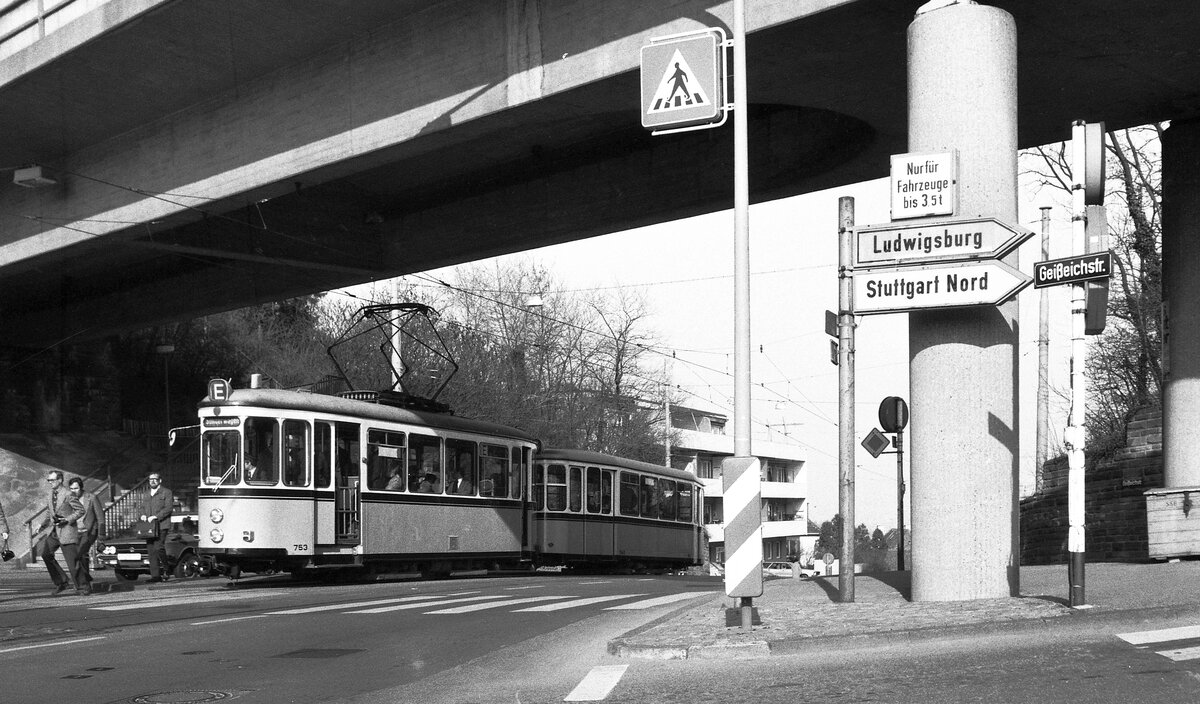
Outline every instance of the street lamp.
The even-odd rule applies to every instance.
[[[171,425],[170,414],[169,367],[169,355],[175,351],[175,346],[168,344],[161,344],[156,346],[155,352],[162,355],[163,359],[164,373],[165,415],[165,429],[164,436],[168,439],[166,448],[167,458],[165,475],[169,475],[170,465],[170,454],[171,446],[169,441]],[[165,478],[169,479],[171,477],[167,476]]]

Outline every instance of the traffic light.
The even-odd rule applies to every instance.
[[[1109,279],[1105,278],[1086,282],[1085,335],[1098,335],[1106,328],[1106,318],[1109,293]],[[1088,205],[1086,211],[1086,253],[1103,252],[1109,250],[1106,212],[1103,205]]]

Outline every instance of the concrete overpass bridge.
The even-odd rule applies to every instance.
[[[0,338],[11,344],[41,346],[675,219],[731,206],[731,129],[651,138],[639,124],[638,51],[648,38],[730,22],[730,2],[587,0],[323,0],[319,2],[183,0],[68,1],[38,22],[36,1],[5,2],[0,21],[0,300]],[[905,31],[921,2],[889,0],[752,0],[748,5],[753,200],[772,199],[886,175],[889,154],[906,151]],[[1200,107],[1199,6],[1170,0],[1002,1],[993,3],[1015,15],[1018,31],[1020,144],[1026,146],[1063,139],[1072,119],[1106,120],[1110,128],[1193,116]],[[23,189],[9,177],[15,168],[37,164],[56,185]]]
[[[727,128],[652,138],[639,126],[638,51],[649,38],[730,22],[731,2],[612,0],[321,0],[124,0],[14,1],[0,5],[0,161],[25,184],[0,183],[0,341],[38,347],[728,208],[732,201],[732,135]],[[1200,4],[1165,0],[996,0],[989,7],[950,0],[751,0],[747,6],[752,200],[766,200],[884,176],[892,153],[958,150],[960,214],[1016,219],[1016,149],[1065,139],[1071,120],[1105,121],[1111,129],[1171,119],[1164,145],[1164,296],[1169,302],[1164,400],[1164,451],[1166,486],[1200,485],[1200,469],[1187,434],[1200,420],[1200,311],[1200,248],[1190,246],[1200,219]],[[1017,302],[999,306],[923,311],[909,315],[914,599],[981,599],[1017,593]]]

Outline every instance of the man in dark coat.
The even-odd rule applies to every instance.
[[[172,492],[161,483],[161,475],[153,471],[147,478],[150,490],[143,504],[140,520],[155,523],[157,527],[156,535],[147,539],[147,551],[151,573],[150,582],[163,582],[170,576],[164,573],[167,567],[167,560],[165,548],[165,540],[170,528],[174,501]]]
[[[79,588],[86,595],[90,595],[92,591],[92,579],[90,572],[91,548],[98,538],[102,512],[99,505],[99,501],[93,493],[84,490],[82,478],[75,477],[68,482],[71,494],[80,502],[85,512],[79,523],[79,541],[77,551],[77,564],[75,572]]]

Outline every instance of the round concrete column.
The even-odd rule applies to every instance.
[[[909,314],[910,358],[912,549],[912,596],[915,601],[947,601],[1011,596],[1018,592],[1018,537],[1017,303]],[[1016,31],[1013,17],[999,9],[970,3],[951,5],[919,14],[909,28],[909,152],[958,152],[958,202],[955,217],[990,216],[1016,224],[1017,208]]]
[[[1163,431],[1164,487],[1200,486],[1200,464],[1197,460],[1195,434],[1200,425],[1200,356],[1195,353],[1200,347],[1200,262],[1200,121],[1174,121],[1163,136],[1163,202],[1162,223],[1163,252],[1164,346]]]

